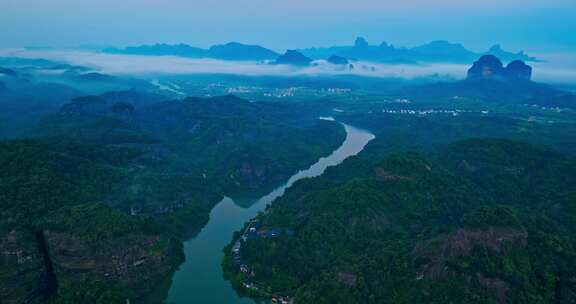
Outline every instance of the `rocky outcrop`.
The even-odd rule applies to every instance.
[[[60,288],[68,288],[79,282],[88,281],[103,281],[112,282],[124,288],[134,291],[134,294],[141,296],[149,293],[159,281],[168,277],[176,269],[173,261],[178,254],[172,245],[170,240],[160,236],[150,236],[134,233],[122,237],[107,240],[91,241],[69,232],[63,233],[46,230],[44,234],[51,259],[54,273]]]
[[[305,56],[301,53],[295,50],[287,50],[286,53],[277,58],[278,59],[274,62],[277,64],[285,64],[299,66],[308,66],[313,61],[312,59]]]
[[[532,73],[532,69],[530,66],[519,60],[515,60],[511,62],[506,66],[505,73],[506,77],[510,78],[511,79],[515,79],[530,80],[531,78]]]
[[[512,80],[530,80],[532,73],[532,68],[520,60],[515,60],[511,62],[505,67],[499,58],[493,55],[484,55],[478,59],[468,71],[468,79],[489,79]]]
[[[103,292],[117,296],[120,300],[109,303],[123,303],[125,298],[138,302],[153,295],[166,292],[164,285],[160,284],[170,277],[183,259],[181,243],[166,235],[149,232],[140,219],[121,213],[101,204],[89,204],[52,213],[34,231],[32,226],[20,226],[8,216],[9,224],[0,226],[0,304],[45,303],[52,300],[56,303],[85,303],[78,299],[86,298],[95,299]],[[104,288],[97,290],[92,286],[99,283]],[[106,290],[113,287],[114,292]]]
[[[487,78],[500,77],[504,75],[504,68],[502,62],[496,56],[492,55],[484,55],[474,62],[473,66],[468,70],[468,78]]]
[[[415,246],[414,255],[418,258],[429,262],[420,265],[419,273],[426,278],[433,278],[437,279],[451,275],[455,273],[447,265],[450,259],[469,255],[476,248],[482,248],[499,254],[503,254],[513,248],[522,248],[526,246],[528,237],[527,233],[519,230],[490,228],[488,229],[460,229],[442,238],[436,239]]]
[[[495,277],[487,277],[480,272],[470,273],[463,273],[454,268],[453,261],[460,258],[465,258],[472,254],[474,250],[479,249],[485,252],[491,252],[497,255],[504,255],[511,250],[526,247],[528,240],[528,232],[512,229],[489,228],[487,229],[460,229],[448,235],[419,244],[415,248],[413,254],[418,261],[426,261],[418,266],[416,277],[419,280],[425,279],[432,280],[439,280],[453,276],[464,276],[464,280],[468,282],[472,281],[476,281],[485,289],[495,296],[498,303],[507,303],[511,288],[510,284],[501,278]]]
[[[43,254],[34,234],[32,232],[22,229],[16,228],[5,232],[0,238],[0,303],[7,304],[16,304],[33,302],[42,299],[48,286],[47,277],[47,272],[45,267]]]

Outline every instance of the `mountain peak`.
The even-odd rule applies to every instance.
[[[276,62],[274,63],[279,64],[287,64],[301,66],[306,66],[310,64],[313,60],[310,58],[295,50],[287,50],[286,53],[277,58]]]
[[[505,68],[502,62],[497,56],[490,54],[484,55],[478,59],[468,71],[468,79],[496,79],[519,80],[530,80],[532,72],[532,68],[524,62],[520,60],[511,61]]]
[[[277,58],[278,54],[275,52],[258,45],[252,45],[244,44],[237,42],[230,42],[220,45],[215,45],[211,47],[208,51],[209,56],[215,58],[227,60],[269,60]]]
[[[506,75],[510,78],[517,79],[530,80],[532,73],[532,67],[528,65],[524,62],[520,60],[515,60],[511,62],[506,66]]]
[[[369,45],[366,39],[362,37],[357,37],[359,38],[356,38],[354,46],[359,48],[364,47],[370,46]]]
[[[498,77],[503,75],[504,71],[503,64],[498,57],[488,54],[490,55],[484,55],[479,58],[468,71],[468,78],[485,78]]]

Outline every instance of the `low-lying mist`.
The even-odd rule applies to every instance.
[[[227,61],[212,59],[196,59],[171,56],[152,56],[118,55],[82,51],[58,50],[2,49],[0,53],[2,57],[41,58],[76,65],[85,66],[100,72],[115,75],[148,76],[167,75],[202,74],[231,74],[253,76],[319,76],[350,75],[370,77],[399,78],[411,79],[419,77],[438,76],[457,79],[461,79],[465,77],[469,65],[445,63],[421,64],[386,64],[360,61],[352,62],[354,68],[330,64],[322,60],[315,61],[313,65],[306,67],[297,67],[286,65],[276,65],[263,62],[249,62]],[[564,84],[576,84],[576,54],[540,54],[547,61],[535,63],[528,63],[534,67],[533,80],[542,82]]]

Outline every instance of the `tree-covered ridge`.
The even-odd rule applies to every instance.
[[[2,190],[0,194],[1,212],[16,216],[20,219],[33,225],[35,219],[61,207],[84,202],[92,202],[102,200],[124,177],[122,170],[117,165],[133,157],[134,151],[78,145],[64,142],[58,143],[53,143],[25,140],[0,142],[0,186]]]
[[[157,223],[151,219],[138,216],[131,216],[113,209],[108,204],[110,197],[127,179],[130,166],[136,165],[140,152],[125,148],[101,147],[64,141],[43,141],[20,140],[0,142],[0,164],[3,169],[0,173],[0,212],[2,219],[0,226],[0,298],[3,303],[14,303],[44,301],[66,302],[73,292],[76,300],[86,297],[91,298],[92,303],[124,303],[127,298],[141,299],[149,295],[156,282],[168,278],[182,259],[179,242]],[[87,284],[77,285],[82,280]],[[140,266],[147,270],[142,272]]]
[[[259,102],[251,102],[231,95],[211,98],[191,98],[160,102],[141,107],[135,106],[119,105],[107,96],[93,96],[77,98],[65,105],[59,113],[47,118],[39,128],[39,134],[43,136],[67,136],[98,144],[135,146],[148,153],[152,159],[161,162],[161,170],[203,180],[213,188],[228,193],[267,189],[280,183],[292,173],[334,150],[344,138],[344,130],[334,122],[318,121],[318,108],[285,104],[271,104]]]
[[[252,195],[262,193],[281,183],[293,173],[332,151],[344,138],[343,128],[334,122],[319,121],[316,107],[251,102],[231,95],[211,98],[187,98],[183,100],[159,101],[157,97],[133,92],[120,92],[74,98],[61,108],[60,112],[49,116],[37,127],[37,135],[43,138],[66,138],[70,140],[113,149],[125,149],[139,154],[133,158],[134,164],[123,169],[125,177],[109,196],[109,204],[126,212],[150,215],[160,219],[168,229],[189,235],[198,231],[207,220],[211,208],[225,195]]]
[[[551,202],[558,202],[558,198],[566,194],[570,187],[576,184],[576,177],[574,173],[574,158],[566,156],[547,149],[516,142],[501,140],[474,140],[460,142],[452,145],[442,157],[444,161],[460,173],[468,177],[484,190],[501,203],[547,209],[551,208]]]
[[[57,283],[58,289],[53,299],[58,303],[76,303],[86,301],[97,303],[125,303],[127,298],[137,302],[158,301],[156,293],[167,292],[158,283],[168,279],[183,260],[182,246],[179,240],[168,235],[153,219],[131,216],[113,209],[109,205],[99,204],[83,204],[59,210],[46,217],[43,227],[42,235],[46,243],[54,277]]]
[[[256,276],[237,275],[231,260],[224,260],[227,273],[234,283],[253,281],[273,292],[294,296],[297,303],[568,303],[576,300],[576,259],[574,226],[576,177],[576,159],[543,148],[505,140],[468,140],[450,145],[432,159],[409,153],[398,153],[386,156],[382,161],[370,164],[370,169],[357,171],[353,176],[345,172],[346,163],[322,177],[297,183],[264,214],[259,217],[263,228],[288,228],[294,230],[294,236],[250,239],[242,247],[242,258]],[[361,157],[348,162],[358,162]]]
[[[149,102],[146,96],[106,94],[77,98],[62,107],[61,111],[46,118],[38,128],[35,139],[0,141],[0,214],[2,218],[0,225],[0,297],[3,303],[19,303],[24,299],[62,303],[124,303],[127,298],[138,302],[148,299],[153,303],[164,299],[169,286],[167,280],[182,260],[181,240],[194,234],[207,222],[210,211],[224,194],[262,190],[282,182],[286,177],[335,149],[344,137],[344,130],[334,122],[319,121],[315,112],[303,114],[291,106],[258,105],[232,96],[208,99],[191,98],[181,101]],[[120,101],[126,98],[145,99],[134,105]]]

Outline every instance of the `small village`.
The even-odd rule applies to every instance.
[[[294,304],[294,298],[286,296],[270,293],[266,291],[263,285],[253,280],[255,276],[254,270],[248,265],[242,261],[241,250],[242,244],[250,240],[258,238],[272,238],[282,236],[290,236],[294,234],[294,231],[290,229],[275,228],[267,229],[262,228],[261,222],[257,219],[252,219],[238,240],[234,244],[230,253],[233,259],[234,263],[245,279],[242,283],[243,287],[256,293],[264,297],[270,298],[272,303],[287,304]]]
[[[457,116],[461,114],[468,113],[479,113],[485,115],[490,112],[486,110],[478,111],[480,112],[474,111],[457,109],[453,110],[433,109],[420,110],[408,109],[383,109],[382,112],[388,114],[412,115],[419,115],[423,116],[430,115],[448,115]]]

